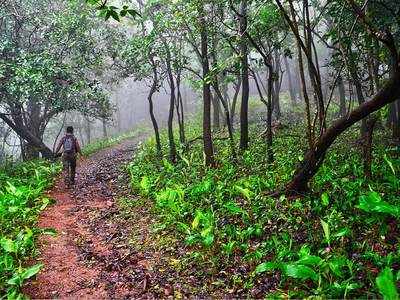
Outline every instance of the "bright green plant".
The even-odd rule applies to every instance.
[[[399,299],[399,297],[396,286],[395,281],[392,270],[388,267],[386,267],[381,271],[376,279],[376,284],[379,290],[379,291],[385,300],[394,300]]]
[[[400,207],[395,205],[390,204],[382,199],[380,195],[376,192],[370,192],[366,195],[362,195],[360,198],[360,202],[358,206],[357,207],[367,212],[372,213],[381,213],[391,215],[395,217],[400,218]]]
[[[55,234],[53,230],[45,230],[36,228],[36,224],[39,213],[49,205],[50,201],[47,197],[43,196],[43,192],[52,184],[53,177],[59,172],[60,168],[58,165],[51,165],[45,162],[38,161],[25,163],[4,170],[0,170],[0,177],[3,179],[0,184],[0,294],[6,294],[8,298],[13,299],[21,297],[20,290],[26,280],[34,276],[39,272],[43,265],[39,264],[31,266],[26,266],[26,260],[36,254],[35,241],[40,233]]]
[[[129,166],[133,188],[154,201],[154,210],[160,221],[160,228],[168,229],[168,234],[173,234],[190,253],[196,253],[202,257],[200,265],[218,262],[219,270],[245,268],[251,271],[247,274],[233,274],[241,280],[224,283],[251,290],[257,280],[265,276],[266,281],[280,273],[281,279],[278,289],[283,287],[291,297],[300,298],[314,295],[330,298],[362,297],[368,291],[374,295],[378,291],[367,287],[374,286],[375,282],[365,261],[369,261],[379,269],[399,259],[399,254],[387,245],[387,257],[373,251],[370,246],[383,238],[381,222],[374,222],[357,208],[361,196],[369,195],[371,189],[385,196],[385,202],[392,208],[400,205],[397,194],[400,181],[393,173],[391,165],[398,175],[400,161],[392,156],[387,148],[378,146],[374,151],[374,159],[381,162],[386,154],[389,163],[373,163],[374,180],[365,180],[362,170],[362,158],[358,152],[350,151],[340,140],[327,156],[311,185],[311,192],[300,199],[295,200],[284,197],[274,198],[266,195],[291,179],[291,172],[302,154],[301,146],[296,139],[286,136],[286,129],[276,134],[274,144],[276,156],[275,165],[265,164],[265,142],[258,134],[254,134],[250,148],[234,163],[230,156],[229,141],[216,140],[218,169],[205,168],[201,143],[194,143],[189,150],[182,148],[177,150],[183,158],[174,164],[155,155],[153,141],[144,144]],[[195,124],[187,127],[193,138],[198,136],[202,128]],[[359,137],[356,128],[343,136],[345,142]],[[394,235],[387,225],[385,236]],[[288,127],[289,132],[297,131],[296,127]],[[166,137],[163,133],[162,142],[167,146]],[[372,218],[379,217],[379,213],[373,211]],[[361,273],[364,279],[358,279]]]

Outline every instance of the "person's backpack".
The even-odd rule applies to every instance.
[[[66,135],[64,139],[63,144],[64,153],[73,154],[77,151],[76,150],[75,137],[71,135]]]

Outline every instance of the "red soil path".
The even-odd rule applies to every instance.
[[[83,298],[97,299],[139,296],[143,291],[143,282],[130,282],[126,280],[120,280],[119,275],[130,273],[131,268],[140,269],[144,263],[135,254],[135,264],[130,261],[131,251],[127,244],[121,244],[117,252],[115,243],[110,243],[111,240],[124,233],[119,224],[112,222],[109,217],[116,212],[116,198],[114,190],[120,189],[119,183],[127,183],[128,179],[123,177],[122,166],[131,159],[137,141],[131,139],[113,148],[101,151],[88,159],[81,160],[78,165],[77,185],[72,189],[67,189],[60,178],[48,195],[57,202],[42,213],[39,222],[39,227],[46,228],[53,228],[57,230],[57,237],[43,236],[39,241],[41,252],[38,262],[42,262],[45,267],[38,275],[36,279],[28,284],[24,291],[29,296],[34,299],[62,298]],[[124,263],[120,270],[115,270],[116,264],[121,264],[122,258]],[[144,273],[139,277],[146,278]]]

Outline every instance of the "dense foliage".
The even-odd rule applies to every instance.
[[[105,88],[109,82],[116,82],[121,77],[146,82],[149,86],[146,98],[154,136],[135,157],[129,168],[134,189],[152,200],[162,229],[172,229],[186,251],[186,264],[199,268],[210,267],[206,281],[211,289],[224,285],[237,296],[263,297],[267,296],[299,297],[316,296],[339,298],[366,296],[399,299],[396,285],[400,278],[399,228],[400,208],[399,152],[400,136],[400,8],[396,0],[363,1],[353,0],[312,1],[306,0],[179,0],[125,1],[91,0],[58,1],[2,0],[0,8],[0,120],[18,137],[24,161],[36,157],[52,158],[53,154],[44,137],[47,126],[58,115],[73,111],[84,121],[89,142],[92,118],[102,119],[103,135],[107,137],[106,122],[112,110]],[[24,267],[25,259],[35,253],[34,240],[40,230],[34,228],[37,215],[50,201],[41,196],[58,167],[32,163],[2,173],[0,191],[2,224],[0,265],[2,269],[0,291],[7,291],[11,298],[16,297],[23,282],[38,272],[41,266]],[[155,96],[164,88],[168,97],[166,132],[161,134]],[[266,106],[259,122],[251,124],[251,91]],[[128,135],[99,141],[86,147],[86,155],[132,136]],[[202,109],[201,122],[186,122],[200,105]],[[201,96],[185,100],[184,86]],[[0,134],[5,145],[10,131],[1,129]],[[283,97],[284,88],[289,92],[290,101]],[[220,278],[221,272],[232,275]]]
[[[55,165],[42,161],[35,162],[30,162],[4,168],[0,170],[0,294],[5,295],[11,299],[20,297],[20,290],[25,281],[35,275],[42,268],[42,264],[29,265],[27,260],[36,254],[36,241],[39,235],[44,233],[51,234],[56,233],[50,229],[38,229],[36,225],[39,213],[45,209],[52,201],[42,193],[52,184],[54,176],[58,173],[60,169],[59,165]]]
[[[281,187],[290,179],[292,170],[303,158],[304,143],[298,126],[286,121],[276,133],[274,152],[278,154],[273,164],[266,164],[266,146],[257,125],[253,125],[252,145],[238,161],[232,161],[229,143],[226,139],[216,141],[217,160],[218,168],[205,168],[200,143],[179,150],[180,161],[174,165],[165,160],[157,163],[154,140],[149,140],[135,157],[129,168],[133,188],[154,201],[155,212],[160,215],[160,226],[168,232],[173,232],[187,247],[186,251],[187,263],[199,269],[210,268],[211,272],[204,280],[209,283],[210,292],[221,285],[226,285],[226,291],[233,289],[239,291],[243,289],[252,297],[275,296],[300,298],[313,295],[334,298],[365,296],[378,297],[380,292],[387,299],[396,299],[395,281],[399,279],[400,255],[398,250],[397,221],[399,217],[400,197],[400,158],[396,149],[384,144],[374,146],[373,179],[369,180],[362,175],[362,156],[357,145],[357,128],[353,128],[335,144],[312,183],[312,191],[299,200],[284,197],[272,197],[267,193]],[[197,124],[188,129],[191,138],[197,137],[201,131]],[[383,140],[386,132],[378,131],[376,140]],[[227,272],[230,276],[216,280],[222,272]]]
[[[102,72],[110,67],[106,61],[108,54],[108,42],[113,39],[104,39],[103,35],[111,34],[113,30],[100,20],[94,18],[93,13],[82,3],[78,1],[60,1],[56,4],[51,1],[42,1],[39,6],[36,1],[26,0],[22,1],[4,1],[0,7],[0,83],[0,119],[11,128],[24,142],[20,149],[25,159],[37,158],[40,151],[43,157],[51,157],[51,151],[43,142],[44,133],[50,121],[62,113],[73,111],[76,114],[80,113],[88,117],[101,118],[108,118],[111,113],[111,106],[102,81]],[[98,28],[96,33],[92,31],[94,27]]]

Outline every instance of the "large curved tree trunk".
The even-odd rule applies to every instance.
[[[306,154],[303,163],[298,166],[292,179],[286,188],[286,195],[298,195],[308,190],[308,182],[313,178],[322,163],[326,153],[329,148],[339,135],[343,133],[348,128],[377,110],[394,101],[400,97],[400,67],[397,61],[397,66],[391,77],[384,87],[369,101],[363,103],[346,116],[339,119],[329,127],[326,131],[318,140],[314,148],[309,150]]]
[[[0,117],[18,136],[29,144],[34,147],[41,153],[43,158],[50,159],[54,157],[53,153],[50,148],[45,145],[41,139],[36,136],[26,128],[22,126],[17,126],[12,120],[8,118],[6,114],[1,114],[0,112]]]

